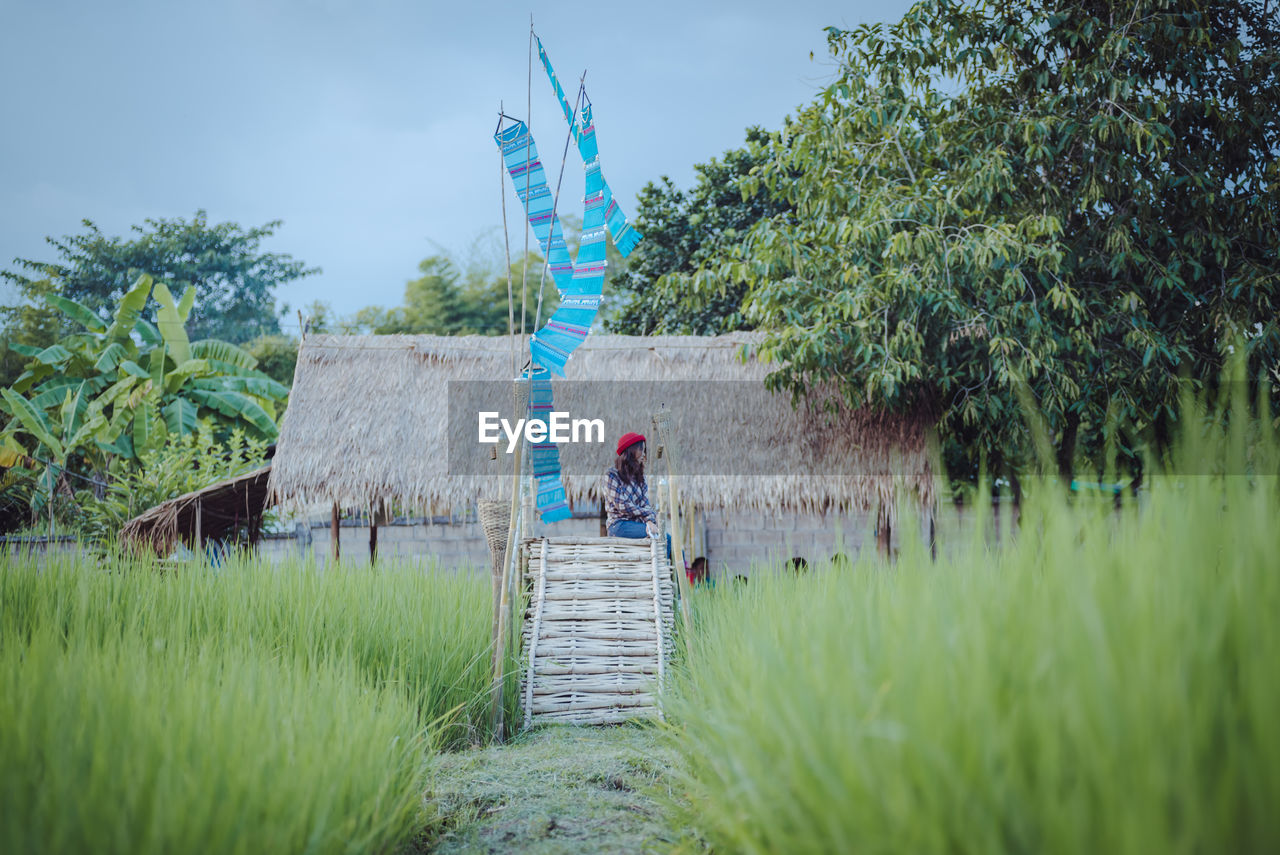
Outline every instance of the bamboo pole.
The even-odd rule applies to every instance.
[[[672,557],[680,593],[681,617],[685,632],[685,644],[692,645],[691,620],[688,601],[691,590],[687,575],[684,570],[683,545],[680,537],[678,487],[676,482],[677,456],[674,442],[669,429],[669,416],[664,412],[653,418],[655,430],[664,447],[664,453],[667,458],[668,492],[671,521]]]
[[[48,467],[49,475],[49,496],[48,500],[49,514],[49,533],[48,538],[49,548],[51,551],[53,542],[55,538],[55,527],[54,504],[56,490],[56,486],[53,474],[53,467],[50,463]]]
[[[503,571],[496,613],[496,624],[493,640],[491,700],[491,720],[496,738],[500,741],[504,735],[504,716],[503,693],[505,678],[505,666],[507,617],[512,573],[511,560],[514,555],[520,519],[521,483],[521,473],[525,443],[523,438],[516,448],[513,464],[511,509],[503,565]],[[528,390],[521,390],[520,383],[529,381],[517,380],[514,391],[516,411],[528,413]]]

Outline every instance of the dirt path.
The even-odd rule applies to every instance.
[[[600,728],[549,727],[521,736],[510,744],[444,755],[441,759],[432,796],[449,817],[447,829],[430,850],[441,853],[533,853],[658,852],[667,850],[673,841],[673,831],[665,826],[657,798],[668,791],[664,773],[674,761],[655,728],[632,726]]]

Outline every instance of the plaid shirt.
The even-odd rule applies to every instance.
[[[656,515],[648,499],[646,482],[642,480],[637,483],[625,483],[615,468],[610,468],[605,475],[604,492],[607,515],[607,524],[610,525],[619,520],[633,520],[656,523]]]

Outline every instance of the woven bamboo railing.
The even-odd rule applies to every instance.
[[[562,537],[533,539],[526,544],[532,593],[524,628],[524,663],[521,692],[525,728],[541,723],[608,724],[637,718],[662,716],[658,700],[672,652],[673,584],[666,552],[648,539]]]

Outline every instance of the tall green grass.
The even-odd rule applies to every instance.
[[[319,852],[386,851],[404,843],[439,818],[422,802],[434,750],[488,738],[489,591],[486,579],[388,565],[371,571],[316,572],[294,566],[274,567],[243,560],[218,569],[191,565],[157,573],[153,566],[124,563],[99,567],[54,558],[45,565],[23,560],[0,568],[0,847],[3,851],[80,852]]]
[[[0,848],[11,853],[333,852],[382,852],[410,838],[422,825],[421,794],[425,786],[427,740],[411,703],[397,692],[367,689],[350,667],[327,663],[305,668],[245,649],[233,652],[222,645],[202,648],[186,638],[167,641],[114,637],[97,644],[66,644],[55,628],[41,627],[25,646],[5,645],[0,654]]]
[[[1,638],[40,626],[58,626],[70,640],[99,643],[110,637],[188,641],[215,646],[240,645],[309,664],[350,658],[369,685],[396,687],[419,706],[425,721],[440,721],[444,746],[487,740],[490,610],[486,580],[470,574],[425,571],[408,565],[382,564],[374,573],[364,569],[320,572],[296,565],[273,565],[242,558],[218,569],[191,563],[162,573],[148,563],[109,563],[100,570],[63,557],[39,568],[31,560],[9,567],[0,579]]]
[[[912,536],[895,566],[864,562],[847,572],[815,572],[804,578],[754,576],[749,587],[700,598],[694,649],[670,705],[676,742],[685,762],[688,809],[674,814],[720,852],[1083,853],[1242,853],[1280,850],[1280,496],[1273,475],[1254,475],[1156,477],[1141,500],[1120,512],[1066,499],[1046,485],[1028,497],[1017,536],[997,550],[983,542],[981,520],[971,541],[935,565]],[[1275,473],[1275,443],[1250,457],[1232,440],[1233,472]]]

